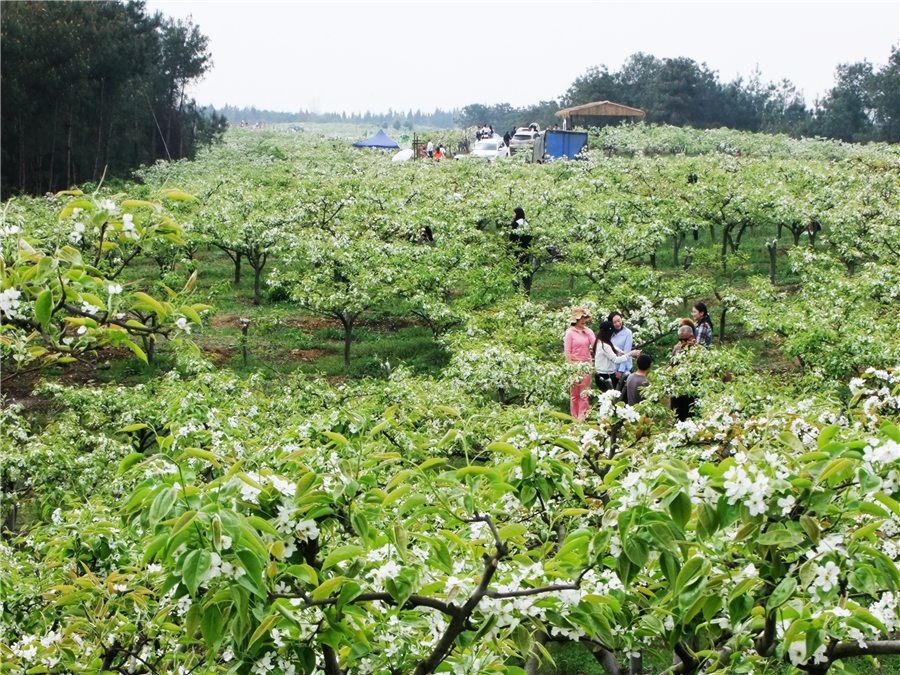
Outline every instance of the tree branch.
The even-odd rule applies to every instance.
[[[417,595],[412,595],[403,606],[404,609],[411,609],[419,607],[427,607],[441,612],[455,618],[460,612],[460,608],[430,597]],[[336,605],[338,601],[338,597],[330,597],[317,600],[311,599],[305,591],[297,594],[284,594],[270,593],[268,597],[270,601],[281,598],[288,599],[303,599],[305,608],[310,607]],[[382,592],[378,593],[365,593],[344,604],[352,604],[379,601],[396,606],[397,602],[389,593]]]
[[[510,592],[498,592],[489,590],[485,593],[489,598],[499,599],[523,597],[542,594],[556,591],[567,590],[580,590],[580,584],[568,584],[552,585]]]

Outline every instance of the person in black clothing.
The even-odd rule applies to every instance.
[[[503,138],[504,142],[508,148],[511,138],[510,133],[506,132]]]
[[[513,253],[517,259],[520,272],[524,272],[523,279],[523,284],[526,294],[530,294],[532,281],[531,264],[531,254],[530,250],[533,239],[532,235],[528,234],[529,227],[525,217],[524,210],[517,206],[514,210],[514,218],[508,227],[511,231],[508,236]]]

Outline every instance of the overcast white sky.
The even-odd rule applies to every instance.
[[[453,109],[473,103],[524,105],[558,97],[592,65],[604,64],[617,71],[629,55],[641,51],[660,58],[686,56],[717,70],[722,81],[748,76],[758,65],[764,82],[789,78],[811,102],[833,86],[836,65],[866,59],[878,65],[886,64],[892,46],[900,41],[900,1],[875,2],[594,2],[590,3],[304,2],[193,0],[149,0],[148,11],[193,20],[209,38],[215,67],[192,92],[200,104],[249,106],[278,111],[314,110],[319,112]]]

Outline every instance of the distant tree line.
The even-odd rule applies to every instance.
[[[575,81],[559,101],[550,101],[520,108],[504,103],[494,105],[472,104],[463,108],[456,121],[460,127],[490,123],[499,131],[535,122],[544,127],[560,122],[554,113],[561,108],[607,100],[642,109],[648,122],[700,128],[724,127],[755,132],[784,133],[796,136],[824,136],[853,142],[884,141],[894,143],[900,141],[900,49],[893,47],[887,64],[877,68],[867,61],[837,66],[835,87],[810,110],[794,85],[787,78],[778,83],[763,84],[759,72],[752,73],[748,81],[739,78],[727,83],[721,82],[716,71],[687,58],[662,59],[639,52],[629,57],[619,71],[610,72],[606,66],[593,67]]]
[[[197,147],[214,139],[226,127],[224,118],[208,114],[185,94],[189,84],[207,72],[212,65],[207,38],[190,22],[147,15],[143,2],[115,2],[4,2],[0,26],[0,72],[2,76],[2,161],[0,184],[3,199],[15,193],[43,194],[81,183],[99,181],[102,175],[119,176],[158,159],[193,157]]]
[[[458,109],[444,111],[438,108],[432,113],[424,113],[420,110],[403,112],[389,109],[387,113],[375,113],[369,112],[348,114],[344,112],[317,113],[302,110],[297,112],[278,112],[266,110],[260,110],[253,106],[240,108],[227,104],[221,109],[208,108],[211,112],[224,115],[231,124],[239,124],[243,121],[249,124],[264,123],[268,124],[287,123],[331,123],[372,124],[399,129],[412,129],[414,125],[443,128],[452,128],[460,113]]]

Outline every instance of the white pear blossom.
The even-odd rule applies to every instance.
[[[18,299],[22,293],[14,288],[9,288],[0,293],[0,309],[9,317],[14,319],[17,315],[17,309],[20,305],[20,301]]]

